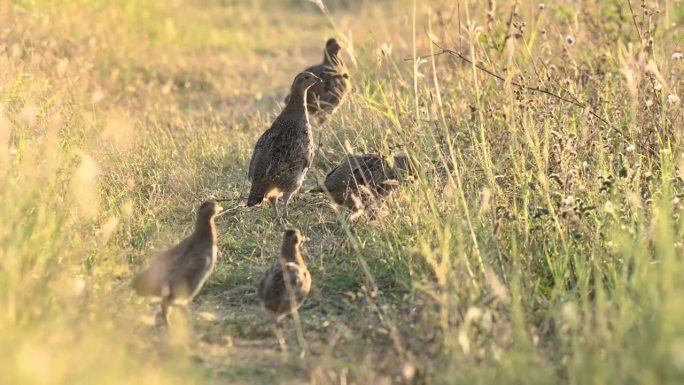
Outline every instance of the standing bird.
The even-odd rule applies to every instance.
[[[214,219],[223,208],[215,201],[207,201],[202,204],[198,210],[194,232],[175,246],[158,255],[151,263],[149,267],[137,275],[132,282],[132,286],[137,295],[144,296],[161,297],[161,310],[165,325],[169,327],[170,323],[171,306],[186,306],[200,290],[214,268],[217,256],[216,233]]]
[[[311,277],[302,256],[300,249],[302,237],[298,229],[290,229],[285,231],[280,256],[277,263],[267,270],[258,287],[258,294],[264,304],[265,308],[271,312],[279,319],[299,308],[310,291],[311,285]]]
[[[323,82],[312,87],[308,91],[307,101],[309,114],[318,118],[322,121],[329,115],[335,111],[344,100],[350,89],[349,76],[345,65],[340,56],[342,48],[337,39],[331,38],[326,43],[323,56],[323,62],[319,64],[309,67],[305,71],[310,72],[319,77]],[[285,103],[288,104],[292,94],[286,96]]]
[[[417,171],[413,163],[406,155],[400,154],[391,159],[378,154],[351,155],[327,175],[323,185],[309,191],[315,193],[326,192],[337,204],[342,205],[355,212],[359,212],[372,203],[380,204],[399,186],[400,182],[417,177]]]
[[[249,168],[248,176],[251,183],[251,188],[246,206],[250,207],[259,204],[265,199],[270,200],[276,219],[288,221],[288,203],[291,196],[300,188],[307,171],[313,162],[315,147],[308,116],[306,101],[307,90],[321,80],[310,72],[302,72],[296,76],[291,88],[291,96],[288,103],[269,129],[264,132],[256,143]],[[277,202],[282,195],[284,202],[283,218],[279,218]]]

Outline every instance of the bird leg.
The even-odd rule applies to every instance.
[[[284,203],[283,218],[286,223],[287,223],[289,218],[288,215],[288,208],[289,200],[292,194],[290,193],[288,194],[284,194],[283,197]]]
[[[274,216],[277,220],[279,218],[279,214],[277,206],[277,197],[271,197],[269,198],[268,198],[273,210]]]
[[[164,297],[162,300],[161,305],[161,311],[164,324],[164,325],[167,329],[169,328],[171,324],[170,319],[171,310],[172,310],[171,306],[171,302],[168,297]]]
[[[283,334],[281,328],[280,321],[279,319],[275,319],[272,325],[272,329],[274,336],[275,336],[279,346],[280,350],[284,352],[287,351],[287,345]]]

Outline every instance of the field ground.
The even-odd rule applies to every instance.
[[[601,1],[513,2],[330,0],[325,13],[311,1],[174,0],[170,1],[25,0],[0,4],[0,384],[496,384],[684,384],[684,235],[683,68],[684,6],[679,2]],[[300,313],[301,325],[288,318],[283,325],[286,346],[280,347],[252,287],[279,250],[283,227],[272,220],[270,208],[240,209],[218,220],[220,256],[217,269],[187,314],[177,311],[170,336],[155,326],[157,306],[132,295],[129,280],[150,258],[191,231],[195,208],[208,197],[228,197],[235,206],[247,195],[246,169],[255,140],[272,122],[296,72],[321,59],[323,43],[333,35],[345,43],[354,91],[346,104],[314,134],[320,144],[315,163],[304,184],[307,190],[348,152],[408,153],[420,163],[420,178],[393,195],[378,218],[350,221],[346,212],[329,204],[325,197],[301,193],[292,201],[291,220],[310,240],[304,245],[315,287]],[[295,331],[300,326],[307,344],[299,346]],[[454,52],[431,56],[442,51],[429,40]]]

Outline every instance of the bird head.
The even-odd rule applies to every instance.
[[[197,212],[198,218],[204,218],[208,219],[213,217],[217,214],[223,210],[219,203],[213,200],[211,200],[203,203],[199,208]]]
[[[414,179],[418,178],[418,169],[415,162],[408,156],[404,154],[399,154],[394,156],[394,165],[401,173]]]
[[[327,55],[334,56],[338,55],[342,48],[342,47],[339,43],[335,38],[329,38],[331,39],[327,40],[325,50]]]
[[[281,258],[287,261],[294,261],[298,263],[303,263],[303,258],[301,252],[301,243],[307,239],[302,236],[299,230],[295,229],[287,229],[284,234],[281,252]]]
[[[294,79],[292,87],[293,91],[296,90],[301,91],[305,91],[312,86],[317,83],[321,82],[321,79],[312,73],[306,71],[297,75]]]
[[[289,229],[285,231],[284,236],[284,240],[283,238],[284,243],[294,245],[298,245],[302,243],[304,239],[298,229]]]

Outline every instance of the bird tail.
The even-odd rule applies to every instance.
[[[252,186],[247,201],[247,207],[251,207],[259,204],[263,201],[265,193],[265,191],[261,188],[256,187],[258,186]]]
[[[131,283],[131,287],[138,295],[143,296],[149,296],[156,295],[155,285],[153,281],[152,273],[149,269],[142,272],[135,277]]]

